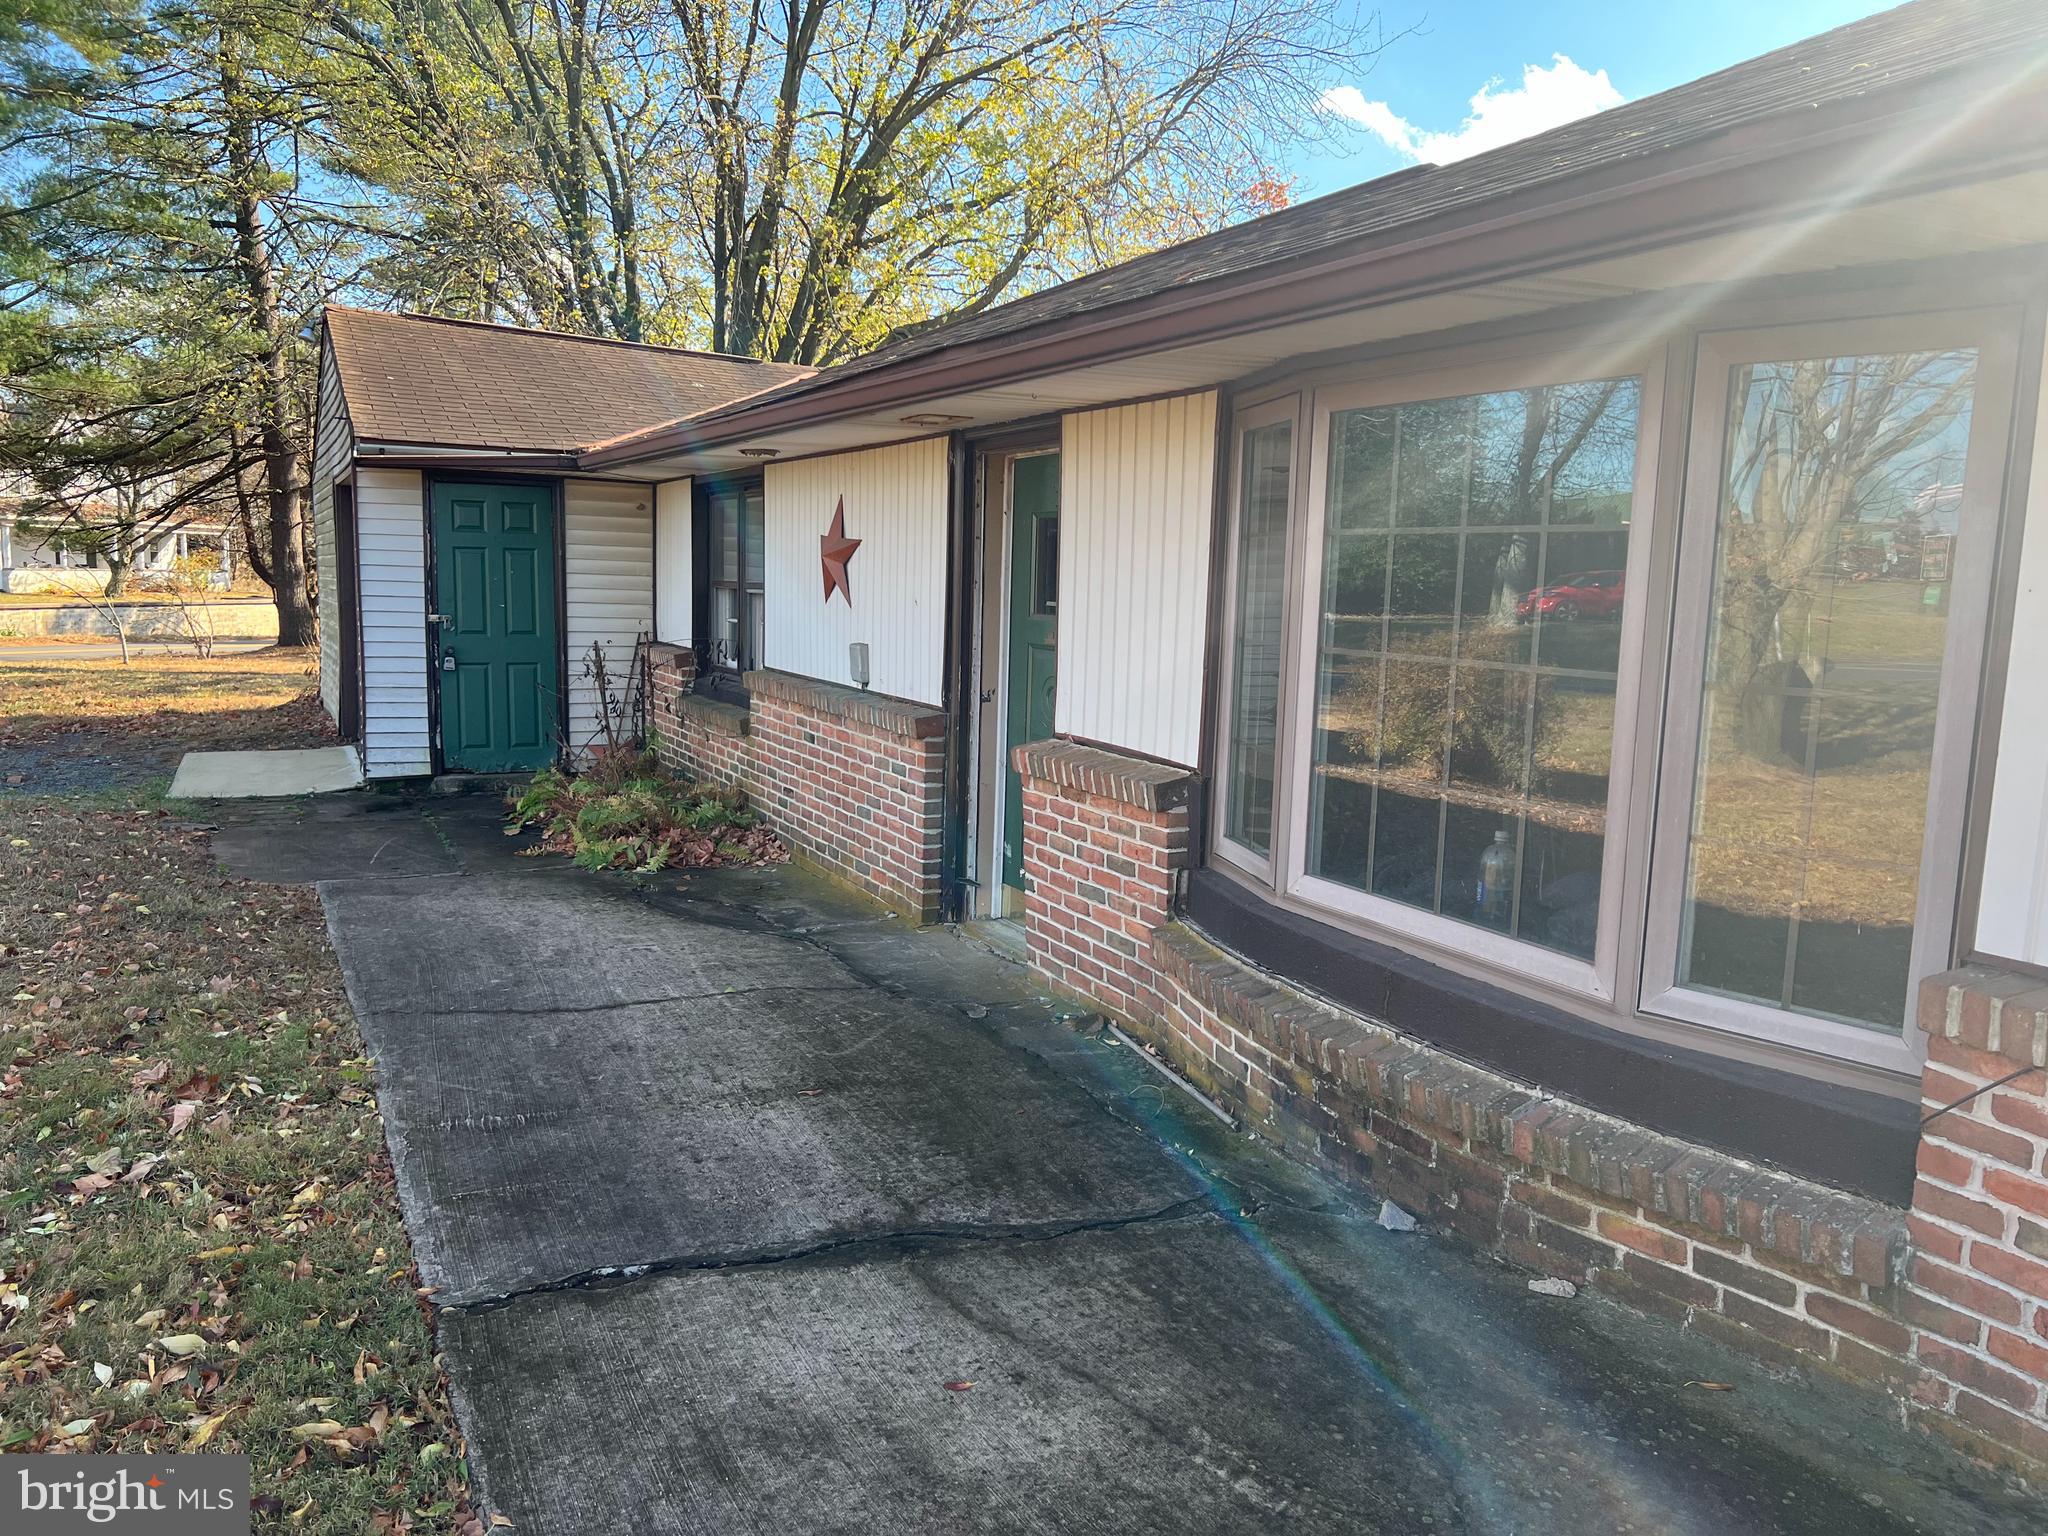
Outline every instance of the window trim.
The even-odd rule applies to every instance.
[[[1212,797],[1213,853],[1217,857],[1272,884],[1275,854],[1286,841],[1283,830],[1290,815],[1290,766],[1293,755],[1289,674],[1298,609],[1294,600],[1295,564],[1301,553],[1300,526],[1303,512],[1306,446],[1302,417],[1306,395],[1292,392],[1233,412],[1230,418],[1229,509],[1223,570],[1223,628],[1215,679],[1219,704],[1216,720],[1217,764]],[[1291,455],[1285,547],[1282,557],[1280,672],[1277,686],[1270,849],[1263,855],[1229,837],[1231,778],[1231,706],[1235,698],[1240,538],[1243,511],[1243,445],[1249,433],[1284,422],[1291,426]]]
[[[1948,966],[1955,947],[1977,728],[1969,723],[1980,700],[2005,486],[2022,314],[2015,308],[1978,309],[1919,314],[1815,320],[1699,333],[1693,368],[1685,466],[1675,506],[1664,515],[1677,522],[1677,562],[1668,597],[1673,606],[1660,747],[1655,756],[1656,809],[1649,826],[1650,860],[1637,1007],[1644,1015],[1899,1073],[1917,1072],[1925,1053],[1925,1037],[1912,1025],[1918,982]],[[1702,712],[1701,708],[1727,418],[1729,373],[1742,364],[1812,357],[1976,347],[1979,360],[1958,528],[1975,536],[1959,540],[1948,637],[1943,655],[1916,907],[1912,963],[1896,1031],[1816,1017],[1681,985],[1676,977]]]
[[[1437,951],[1470,955],[1489,967],[1600,1003],[1614,1003],[1628,898],[1624,870],[1633,822],[1630,787],[1641,750],[1639,723],[1644,672],[1656,662],[1648,650],[1647,601],[1625,606],[1616,685],[1600,904],[1594,956],[1590,962],[1309,874],[1306,869],[1311,753],[1296,751],[1287,769],[1286,822],[1276,821],[1281,891],[1333,917]],[[1619,352],[1593,350],[1581,345],[1554,348],[1534,356],[1411,371],[1319,388],[1311,395],[1307,495],[1298,501],[1301,552],[1289,598],[1295,623],[1282,737],[1293,744],[1309,741],[1314,719],[1320,583],[1326,519],[1330,420],[1333,413],[1588,380],[1631,377],[1640,382],[1626,572],[1633,591],[1647,590],[1664,386],[1662,345]]]
[[[696,477],[692,491],[693,648],[698,660],[695,691],[745,701],[744,676],[749,667],[717,665],[711,630],[713,608],[712,593],[720,587],[735,585],[717,580],[713,573],[712,523],[711,502],[717,496],[739,497],[742,509],[736,536],[740,575],[737,587],[742,599],[735,605],[742,637],[747,633],[752,606],[757,602],[765,609],[765,535],[766,517],[765,476],[760,473]],[[750,493],[761,497],[764,571],[758,593],[745,581],[746,561],[744,498]],[[759,668],[763,658],[756,656],[752,665]]]

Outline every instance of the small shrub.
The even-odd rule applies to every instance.
[[[740,791],[713,786],[689,784],[669,776],[651,755],[624,748],[601,749],[582,774],[573,778],[557,769],[544,770],[511,803],[508,830],[540,827],[543,836],[538,851],[566,854],[581,868],[650,872],[666,868],[780,861],[788,856],[785,848],[760,822]]]

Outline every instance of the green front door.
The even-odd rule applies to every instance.
[[[544,767],[556,753],[558,665],[553,492],[545,486],[436,483],[432,497],[437,655],[443,768],[450,771],[505,772]]]
[[[1022,783],[1011,759],[1017,745],[1050,737],[1054,730],[1058,577],[1060,458],[1055,452],[1011,460],[1011,518],[1007,730],[1004,758],[1008,789],[1004,797],[1002,880],[1018,890],[1028,889],[1022,865],[1023,839]]]

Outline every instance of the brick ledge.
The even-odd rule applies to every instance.
[[[1188,770],[1055,738],[1021,745],[1015,749],[1014,764],[1023,777],[1126,803],[1152,813],[1170,811],[1186,803],[1198,776]]]
[[[1337,1009],[1277,983],[1205,941],[1183,924],[1157,929],[1150,944],[1153,963],[1208,1008],[1239,1026],[1274,1054],[1314,1073],[1324,1073],[1404,1119],[1442,1128],[1513,1161],[1611,1199],[1630,1200],[1647,1211],[1875,1287],[1890,1287],[1902,1277],[1908,1244],[1906,1212],[1756,1166],[1727,1154],[1648,1131],[1619,1118],[1592,1111],[1399,1034],[1389,1026]]]
[[[685,694],[676,700],[673,707],[678,718],[701,727],[708,732],[735,738],[745,737],[750,731],[750,710],[737,703],[696,694]]]
[[[818,714],[850,720],[893,735],[916,739],[926,739],[945,735],[947,723],[943,709],[784,672],[763,669],[746,673],[743,681],[751,696],[767,698]]]
[[[2048,981],[1983,964],[1972,964],[1926,979],[1920,987],[1917,1014],[1918,1027],[1932,1036],[2003,1057],[2016,1066],[2048,1067]]]

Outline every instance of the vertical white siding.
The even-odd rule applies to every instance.
[[[2048,647],[2048,393],[2044,393],[2042,412],[2035,431],[2019,560],[2019,583],[2012,628],[2009,671],[1999,735],[1975,946],[1981,953],[2034,965],[2048,965],[2048,716],[2038,678],[2040,659]]]
[[[637,641],[652,634],[654,622],[654,494],[647,484],[573,480],[566,483],[563,514],[565,642],[569,691],[569,746],[579,754],[602,742],[601,709],[596,686],[583,676],[593,643],[604,647],[615,696],[629,684]]]
[[[312,503],[320,595],[318,621],[320,698],[331,720],[339,723],[341,707],[341,583],[332,487],[336,476],[348,474],[353,451],[337,370],[331,353],[323,347],[319,371],[318,430],[313,464]]]
[[[654,574],[655,604],[653,638],[685,647],[693,644],[692,525],[692,481],[688,478],[661,483],[655,487]]]
[[[947,573],[948,442],[936,438],[768,467],[765,474],[764,666],[837,683],[850,683],[848,646],[858,640],[870,646],[871,691],[925,704],[941,704]],[[825,601],[820,544],[843,497],[845,535],[862,541],[849,566],[852,603],[836,591]]]
[[[1065,416],[1063,421],[1056,728],[1058,732],[1192,766],[1199,755],[1217,418],[1216,393],[1208,392]]]
[[[416,471],[363,467],[356,474],[356,499],[362,608],[363,685],[365,697],[363,756],[366,775],[371,778],[422,775],[430,772],[424,516],[421,475]]]

